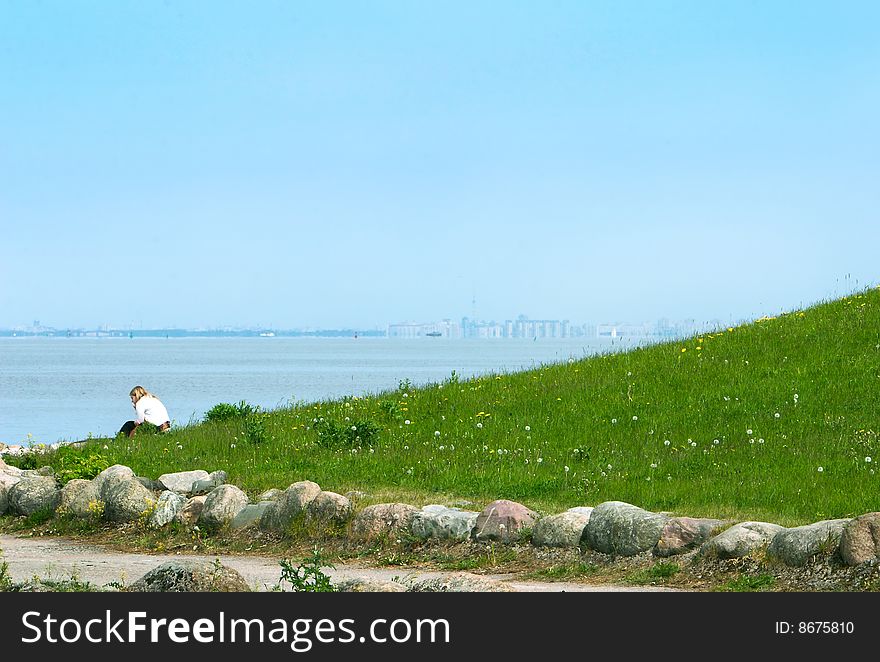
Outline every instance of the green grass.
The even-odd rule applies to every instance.
[[[627,576],[626,581],[631,584],[637,585],[641,585],[663,583],[680,572],[681,568],[678,564],[669,562],[660,562],[646,569],[639,570]]]
[[[771,575],[763,574],[752,576],[745,575],[729,581],[715,588],[714,591],[725,592],[756,592],[760,591],[771,590],[776,583],[775,578]]]
[[[612,499],[685,515],[769,520],[788,525],[880,510],[880,474],[875,473],[880,451],[880,290],[871,290],[801,311],[679,341],[536,368],[531,371],[441,382],[416,389],[404,381],[397,391],[316,403],[302,403],[260,415],[260,435],[249,434],[245,419],[190,425],[165,434],[97,442],[97,448],[109,462],[129,465],[141,475],[156,477],[165,472],[195,468],[227,470],[230,481],[253,494],[308,478],[333,491],[362,490],[376,499],[404,498],[418,505],[455,495],[482,504],[499,497],[517,500],[546,513]]]

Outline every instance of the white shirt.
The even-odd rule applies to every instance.
[[[157,398],[149,396],[144,396],[139,399],[135,406],[137,414],[137,421],[139,424],[145,421],[158,426],[170,420],[168,413],[165,407]]]

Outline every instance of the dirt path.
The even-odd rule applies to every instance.
[[[21,538],[0,534],[0,548],[13,580],[19,582],[27,580],[36,575],[43,578],[68,579],[73,572],[81,580],[100,586],[113,582],[130,584],[155,567],[176,557],[171,554],[145,554],[118,552],[103,547],[62,538]],[[264,591],[279,581],[280,567],[276,559],[253,556],[228,556],[224,555],[194,556],[186,555],[187,558],[213,561],[218,558],[224,564],[238,571],[253,588]],[[490,575],[491,578],[507,582],[518,591],[535,592],[552,592],[667,591],[674,590],[660,587],[643,587],[608,585],[591,585],[568,582],[552,582],[518,581],[514,575]],[[376,580],[390,580],[396,576],[423,580],[439,577],[450,573],[399,568],[374,568],[345,564],[326,572],[335,582],[354,577],[366,577]]]

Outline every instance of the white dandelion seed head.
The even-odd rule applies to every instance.
[[[412,422],[408,419],[407,418],[404,422],[405,425],[410,425],[411,423]]]
[[[820,465],[817,469],[817,472],[821,473],[824,472],[824,468],[821,466]]]
[[[526,432],[529,432],[531,429],[529,425],[526,425],[524,429],[525,429]]]
[[[872,458],[870,456],[866,456],[865,458],[865,462],[867,463],[871,463],[872,462]]]
[[[437,437],[441,436],[441,432],[439,430],[435,430],[434,435],[436,437]]]
[[[664,445],[666,446],[670,446],[670,440],[664,440]]]

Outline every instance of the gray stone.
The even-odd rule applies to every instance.
[[[284,492],[277,488],[273,488],[266,491],[259,495],[258,501],[274,501]]]
[[[846,565],[853,566],[880,558],[880,512],[873,512],[864,514],[849,521],[844,527],[841,535],[840,546],[841,557]]]
[[[806,565],[809,560],[822,553],[831,554],[837,551],[844,526],[850,521],[848,518],[822,521],[807,525],[785,529],[777,533],[772,539],[767,550],[768,558],[781,561],[787,565],[797,567]]]
[[[142,485],[135,477],[124,478],[120,475],[109,478],[104,482],[101,491],[104,503],[104,519],[113,522],[128,522],[137,520],[144,516],[149,516],[156,504],[156,499],[153,493]]]
[[[9,510],[15,515],[30,515],[36,512],[47,510],[54,511],[60,503],[60,492],[54,479],[49,477],[24,478],[13,486],[7,494]]]
[[[159,493],[166,491],[166,487],[160,482],[146,477],[137,476],[136,479],[146,488],[152,492]]]
[[[771,523],[749,521],[736,524],[705,542],[700,549],[700,555],[712,558],[726,559],[743,557],[766,546],[778,532],[785,528]]]
[[[321,491],[320,486],[311,481],[300,481],[291,485],[285,490],[278,497],[264,513],[260,525],[262,529],[280,532],[286,530],[293,520],[305,512],[307,507],[317,496]]]
[[[182,525],[187,527],[191,527],[195,525],[202,513],[207,496],[198,496],[188,499],[176,517],[176,521]]]
[[[236,571],[217,562],[200,561],[180,559],[167,562],[150,571],[130,586],[127,590],[133,592],[249,592],[250,588],[242,576]]]
[[[235,517],[248,503],[248,497],[244,492],[234,485],[222,485],[208,494],[198,523],[208,528],[221,528],[230,523]]]
[[[248,504],[242,510],[237,513],[230,523],[231,530],[238,530],[258,525],[266,509],[270,506],[272,502],[265,501],[254,504]]]
[[[411,505],[399,503],[388,503],[369,506],[356,515],[351,523],[351,538],[368,540],[383,536],[394,536],[409,532],[411,528],[411,522],[418,509]]]
[[[391,581],[386,581],[364,577],[355,577],[340,582],[336,587],[339,592],[407,592],[407,587],[397,582]]]
[[[80,518],[87,518],[99,515],[103,506],[93,481],[82,479],[72,479],[62,488],[61,493],[59,510]]]
[[[136,478],[135,474],[132,469],[126,466],[117,464],[110,467],[99,473],[93,480],[98,495],[100,499],[106,502],[110,490],[109,483],[120,480]]]
[[[434,538],[444,540],[468,540],[475,526],[479,513],[438,505],[427,505],[414,515],[411,526],[411,532],[416,538],[423,539]]]
[[[227,478],[227,473],[224,471],[215,471],[210,474],[207,479],[195,481],[192,486],[191,495],[200,495],[207,494],[222,485],[226,484]]]
[[[542,518],[534,527],[532,535],[532,544],[536,546],[559,547],[578,547],[583,534],[584,529],[590,520],[592,507],[589,513],[571,510],[558,514]]]
[[[538,514],[523,505],[509,500],[502,499],[493,502],[486,506],[478,516],[473,529],[474,539],[480,542],[490,541],[515,542],[519,540],[522,530],[533,526],[538,518]]]
[[[342,523],[346,521],[350,518],[352,511],[352,506],[350,501],[345,497],[337,493],[325,491],[321,491],[307,506],[307,516],[311,519],[326,522],[333,522]]]
[[[0,483],[0,516],[5,515],[7,511],[9,506],[7,493],[8,493],[8,488],[4,484]]]
[[[624,502],[611,501],[599,504],[592,512],[590,519],[584,530],[581,542],[590,549],[604,553],[621,556],[632,556],[650,550],[658,542],[662,530],[668,520],[668,516],[660,513],[654,513]]]
[[[44,466],[37,469],[31,470],[22,470],[21,475],[22,478],[55,477],[54,469],[50,466]]]
[[[409,588],[409,592],[515,592],[514,588],[502,581],[462,572],[442,576],[413,583]]]
[[[149,524],[155,528],[160,528],[174,521],[181,511],[187,501],[186,497],[179,493],[169,490],[162,492],[150,517]]]
[[[10,488],[21,480],[21,476],[8,471],[0,471],[0,486]],[[14,469],[11,466],[10,469]]]
[[[659,540],[652,551],[655,556],[662,557],[668,557],[685,553],[698,547],[711,537],[714,530],[727,523],[721,520],[713,519],[681,517],[674,517],[667,522],[661,532]]]
[[[197,481],[208,480],[209,476],[208,472],[203,470],[194,470],[171,473],[167,473],[159,476],[158,481],[163,485],[165,490],[173,491],[182,494],[189,494],[193,489],[193,484]]]

